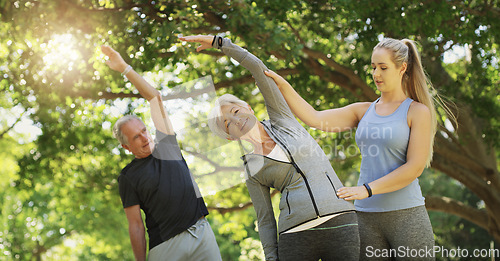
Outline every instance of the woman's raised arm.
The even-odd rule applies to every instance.
[[[196,49],[199,51],[212,47],[220,49],[228,56],[234,59],[244,67],[250,71],[256,82],[258,87],[264,98],[266,105],[267,111],[271,120],[277,123],[286,118],[288,123],[295,122],[298,126],[298,123],[275,83],[272,79],[265,75],[265,73],[268,69],[262,61],[254,55],[238,45],[232,43],[230,39],[217,36],[196,35],[198,36],[188,36],[178,38],[181,40],[191,42],[196,42],[202,44]]]

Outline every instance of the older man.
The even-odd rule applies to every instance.
[[[145,213],[149,239],[149,260],[221,260],[219,249],[210,226],[204,217],[208,215],[208,211],[179,148],[171,123],[162,103],[160,92],[153,87],[138,74],[123,60],[119,53],[108,46],[102,46],[101,51],[110,58],[106,63],[112,69],[125,75],[138,90],[143,98],[147,99],[150,103],[151,114],[156,130],[156,144],[152,139],[143,122],[136,116],[128,115],[118,120],[113,127],[113,133],[125,149],[131,152],[135,157],[121,172],[119,178],[119,190],[125,212],[129,225],[129,233],[132,247],[136,260],[146,260],[146,246],[145,231],[141,214],[141,208]]]

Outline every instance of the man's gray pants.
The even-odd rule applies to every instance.
[[[150,250],[148,258],[149,261],[159,261],[170,260],[174,261],[191,260],[204,260],[208,261],[217,260],[221,260],[220,252],[213,232],[208,222],[205,218],[201,218],[192,226],[185,231],[166,241]]]

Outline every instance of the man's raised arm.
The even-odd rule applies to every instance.
[[[174,133],[172,125],[167,113],[163,105],[160,92],[152,86],[129,65],[125,62],[119,53],[109,46],[101,46],[102,52],[110,58],[105,62],[111,69],[119,72],[126,76],[131,83],[135,86],[143,98],[147,99],[150,103],[151,115],[152,119],[157,130],[166,134],[173,135]]]

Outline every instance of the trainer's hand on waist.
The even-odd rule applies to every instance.
[[[363,186],[357,186],[355,187],[343,187],[339,189],[337,193],[338,197],[347,200],[358,200],[366,198],[369,196],[367,189]]]

